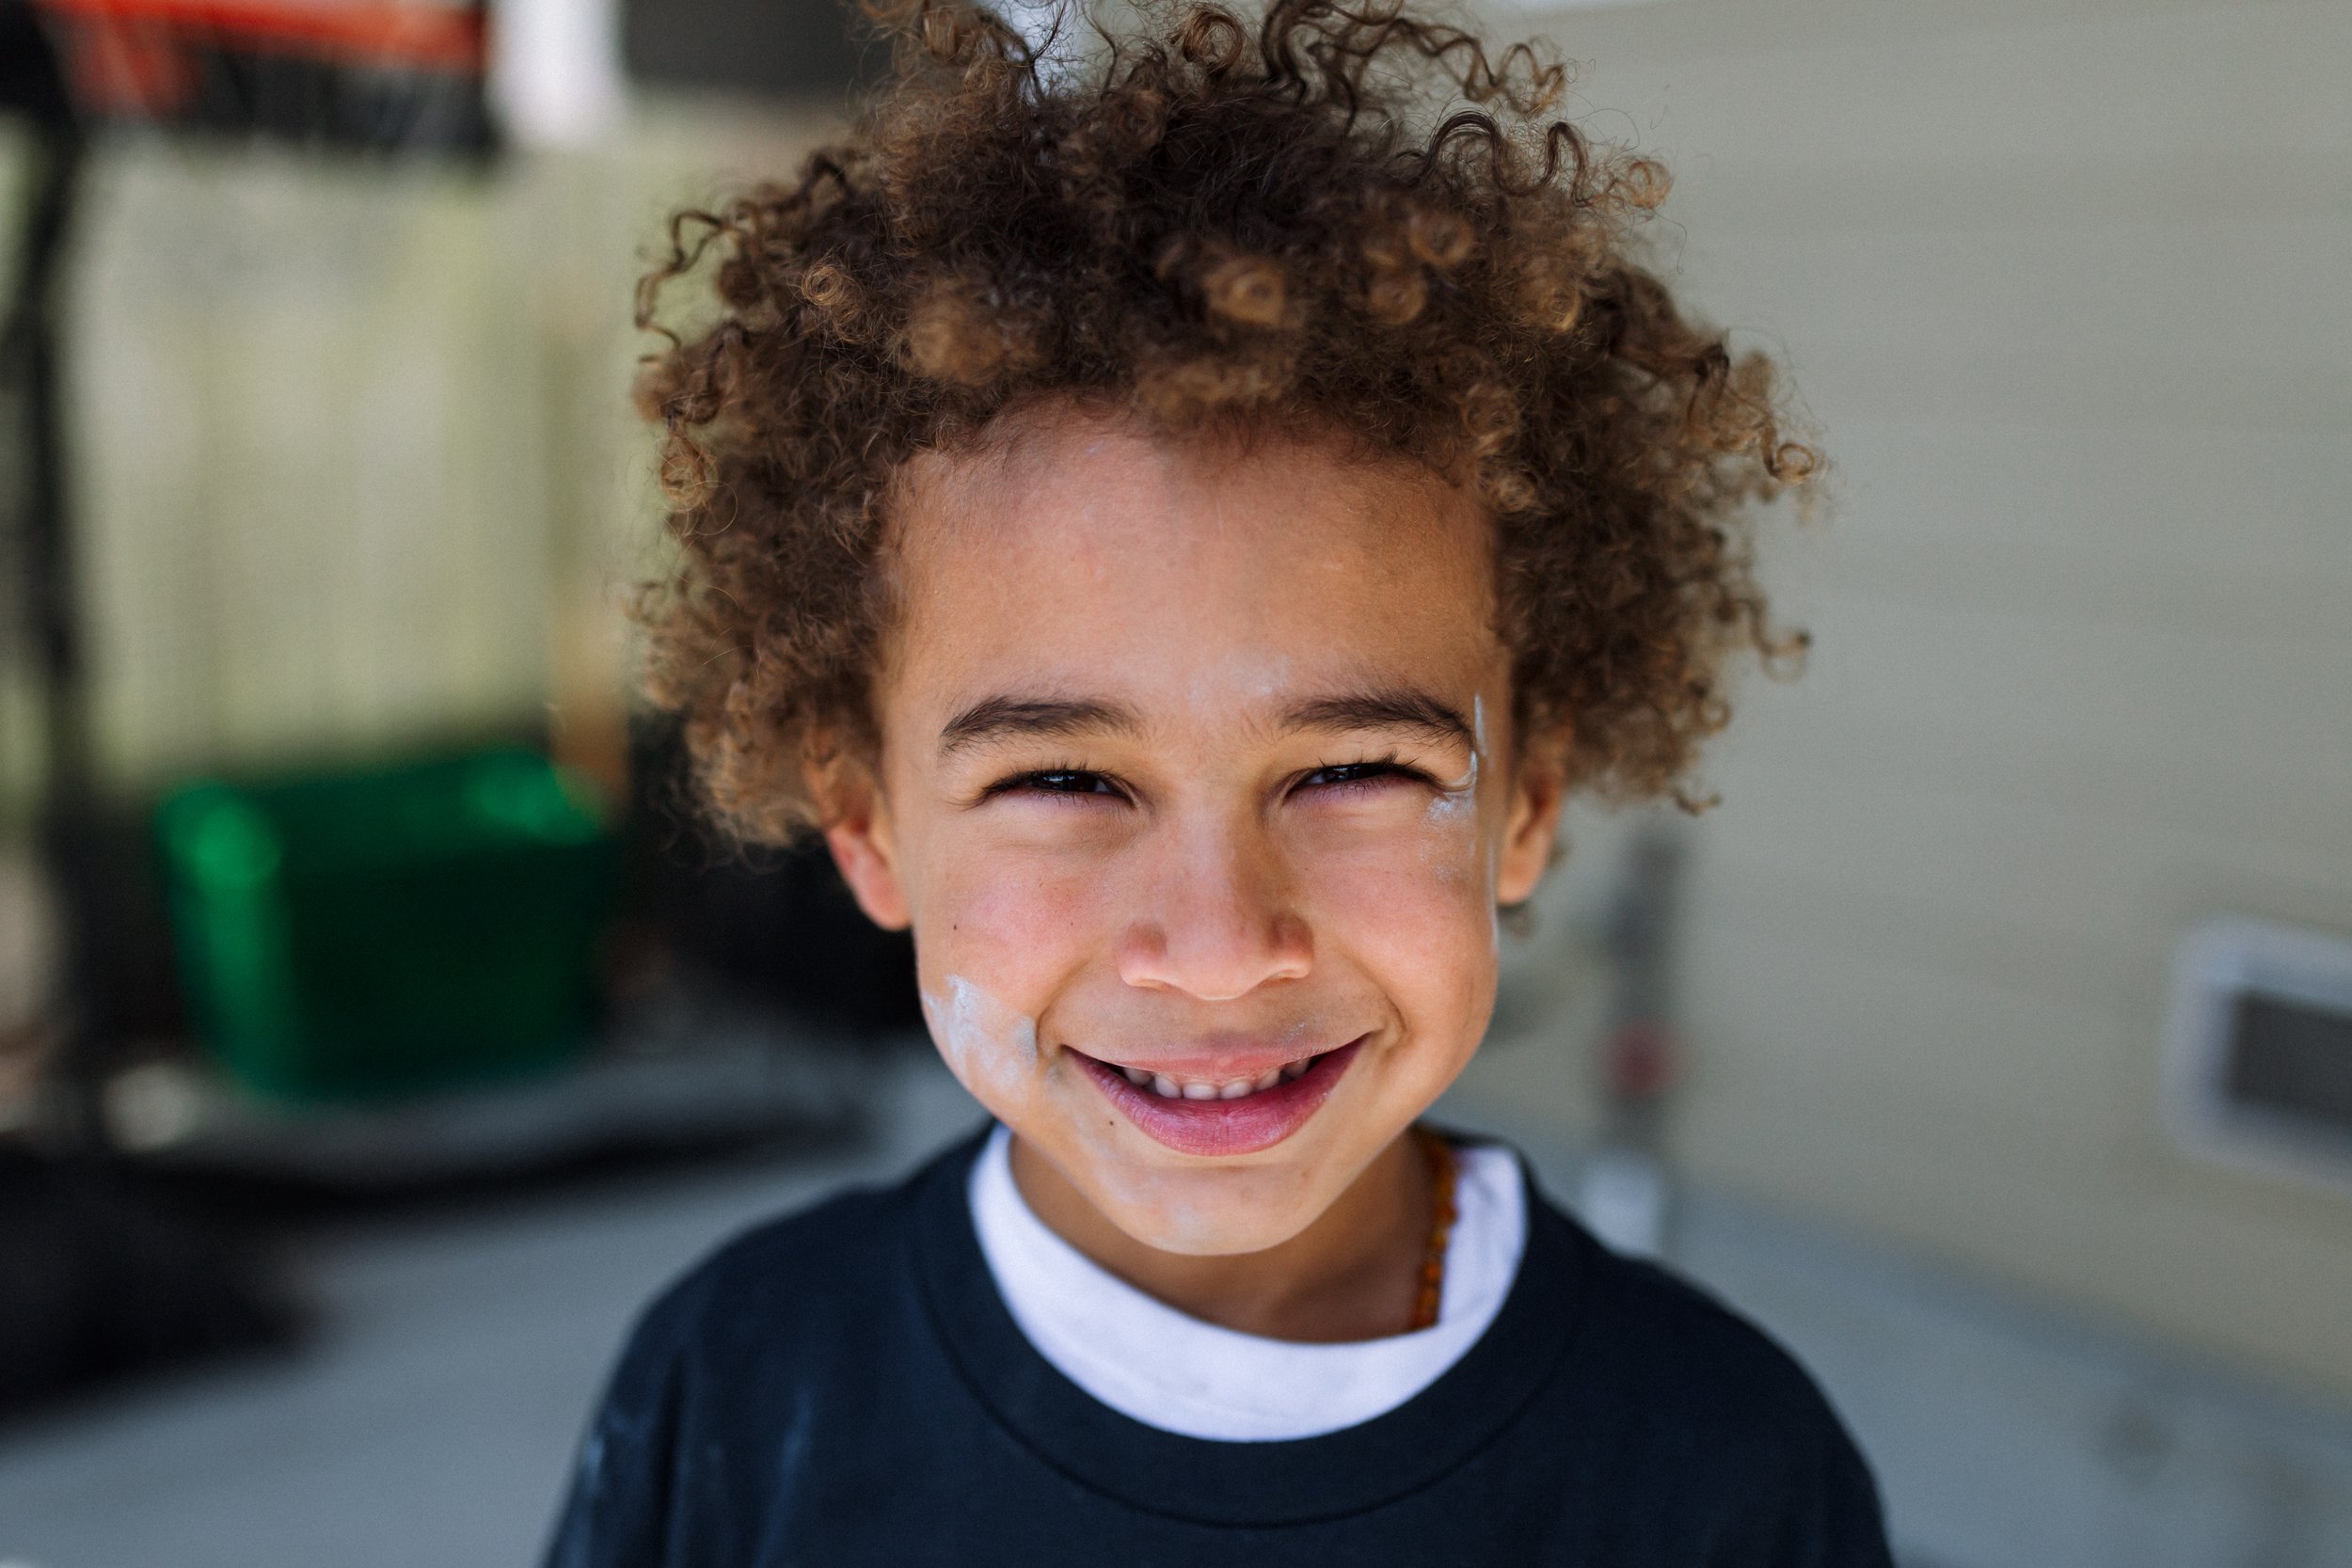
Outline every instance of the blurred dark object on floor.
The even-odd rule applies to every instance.
[[[157,809],[156,827],[181,971],[201,1034],[216,1058],[247,1090],[297,1101],[388,1099],[552,1069],[578,1055],[595,1022],[597,952],[612,908],[618,849],[597,788],[529,749],[504,748],[241,784],[207,780],[182,786]]]
[[[119,1181],[103,1166],[87,1161],[52,1159],[0,1140],[0,1418],[165,1368],[292,1347],[305,1321],[293,1297],[254,1247]]]
[[[464,0],[368,0],[358,4],[321,5],[314,0],[241,0],[232,7],[211,0],[30,0],[32,10],[55,44],[74,108],[86,124],[127,123],[224,136],[258,135],[315,148],[376,152],[487,152],[494,141],[485,93],[487,27],[485,7]]]
[[[869,60],[849,0],[778,0],[753,6],[735,0],[626,0],[623,20],[624,66],[632,79],[656,87],[719,89],[760,96],[815,99],[840,96],[872,74],[882,59],[878,48]]]
[[[878,929],[857,907],[820,840],[789,850],[746,849],[723,843],[692,806],[685,751],[675,721],[655,719],[640,725],[631,763],[635,788],[629,898],[647,930],[667,953],[752,997],[787,1009],[816,1025],[865,1035],[917,1030],[922,1025],[911,935]]]

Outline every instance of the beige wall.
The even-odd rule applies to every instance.
[[[1697,1178],[1831,1219],[2290,1384],[2352,1399],[2352,1192],[2219,1172],[2175,1151],[2156,1102],[2168,945],[2195,918],[2234,910],[2352,932],[2352,6],[1694,0],[1505,17],[1584,62],[1578,110],[1663,156],[1679,177],[1659,237],[1684,282],[1715,318],[1785,351],[1837,466],[1835,518],[1780,550],[1773,579],[1820,641],[1809,675],[1788,689],[1756,683],[1711,774],[1727,803],[1698,826],[1686,980],[1696,1067],[1676,1143]]]

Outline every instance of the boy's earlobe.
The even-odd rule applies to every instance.
[[[868,793],[857,801],[855,809],[827,826],[823,833],[837,868],[863,911],[883,929],[903,930],[911,924],[911,913],[896,863],[896,847],[885,817]]]

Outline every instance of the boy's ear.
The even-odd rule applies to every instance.
[[[1498,904],[1508,909],[1530,898],[1551,862],[1565,798],[1565,748],[1563,742],[1528,745],[1513,773],[1510,800],[1497,868],[1495,896]]]
[[[884,930],[902,930],[911,924],[911,912],[898,871],[897,850],[885,803],[869,779],[862,774],[853,780],[844,780],[830,795],[834,816],[823,833],[839,872],[864,912]]]

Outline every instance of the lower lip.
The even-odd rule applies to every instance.
[[[1308,1121],[1334,1089],[1362,1043],[1360,1039],[1317,1056],[1301,1076],[1234,1100],[1192,1100],[1164,1097],[1131,1084],[1120,1069],[1074,1051],[1071,1053],[1111,1102],[1149,1137],[1182,1153],[1204,1156],[1230,1156],[1256,1152],[1281,1143]]]

